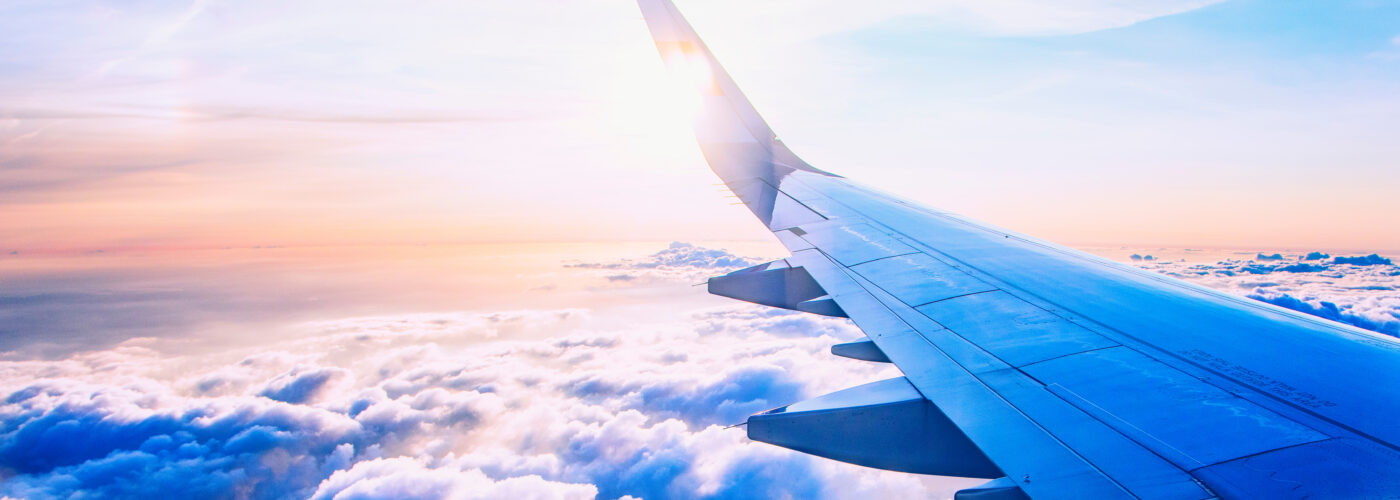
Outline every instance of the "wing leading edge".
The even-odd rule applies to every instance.
[[[849,389],[750,417],[748,430],[753,439],[860,465],[910,472],[992,479],[984,486],[958,493],[960,498],[1082,498],[1391,497],[1400,493],[1400,428],[1390,421],[1400,408],[1392,388],[1400,384],[1400,345],[1395,339],[1208,290],[918,205],[865,188],[804,163],[781,143],[668,0],[638,0],[667,67],[692,76],[702,100],[694,125],[703,154],[716,173],[792,253],[792,257],[710,280],[710,292],[768,305],[852,319],[869,338],[832,348],[837,355],[878,362],[893,362],[906,376]]]

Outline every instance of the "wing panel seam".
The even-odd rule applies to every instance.
[[[848,267],[841,265],[832,257],[819,248],[814,248],[828,263],[878,303],[889,314],[915,334],[926,344],[944,358],[955,364],[961,371],[976,380],[979,385],[1050,439],[1105,479],[1125,493],[1135,498],[1141,498],[1130,491],[1115,478],[1111,476],[1077,450],[1067,444],[1058,436],[1029,415],[1022,409],[990,386],[983,380],[964,366],[911,325],[902,317],[891,309],[888,305],[876,298],[860,279],[851,275],[852,271]],[[878,336],[870,335],[869,338],[879,343]]]

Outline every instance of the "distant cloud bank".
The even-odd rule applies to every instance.
[[[745,267],[759,263],[757,259],[738,256],[722,249],[710,249],[683,242],[673,242],[665,249],[657,252],[643,259],[625,259],[609,262],[587,262],[567,263],[565,267],[609,269],[688,269],[719,270]]]
[[[1400,288],[1400,266],[1395,266],[1391,259],[1375,254],[1360,256],[1334,256],[1315,251],[1297,255],[1259,253],[1252,259],[1228,259],[1210,264],[1193,264],[1177,261],[1161,261],[1149,263],[1134,259],[1140,267],[1297,311],[1389,335],[1400,336],[1400,296],[1394,292]],[[1266,275],[1269,281],[1259,281]]]
[[[1362,266],[1385,265],[1392,265],[1391,259],[1382,257],[1376,254],[1370,254],[1372,255],[1353,257],[1336,257],[1333,261],[1334,264],[1342,264]]]
[[[609,282],[632,282],[643,278],[667,280],[691,280],[719,274],[761,263],[761,259],[739,256],[722,249],[711,249],[684,242],[671,242],[667,248],[640,259],[622,259],[605,262],[566,262],[565,267],[611,271],[601,276]]]

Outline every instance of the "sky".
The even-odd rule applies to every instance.
[[[9,2],[3,8],[0,66],[1,243],[12,252],[62,252],[154,248],[585,241],[762,240],[766,237],[741,209],[714,208],[721,194],[698,154],[635,5],[622,0],[480,1],[389,7],[370,2]],[[900,1],[853,7],[839,1],[681,2],[686,13],[781,137],[810,163],[928,204],[1061,243],[1241,246],[1400,250],[1397,145],[1390,132],[1400,126],[1400,6],[1387,1],[1323,2],[1078,0],[1047,7],[1035,2]]]
[[[219,498],[521,498],[944,497],[978,481],[913,476],[849,466],[746,441],[733,425],[749,414],[899,373],[891,367],[831,357],[829,345],[861,336],[849,322],[746,305],[704,294],[703,278],[786,255],[762,226],[723,191],[704,163],[637,8],[630,0],[418,2],[17,1],[0,4],[0,498],[145,497],[160,491]],[[1392,335],[1400,335],[1399,268],[1386,258],[1400,258],[1400,141],[1400,1],[981,1],[679,0],[679,6],[786,143],[813,165],[922,203],[1222,290]]]

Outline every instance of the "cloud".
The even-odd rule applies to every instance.
[[[142,338],[58,359],[0,361],[0,469],[10,471],[0,495],[27,498],[67,498],[77,496],[149,496],[175,490],[202,497],[297,498],[565,498],[858,497],[892,498],[942,496],[977,482],[873,471],[746,441],[742,429],[725,429],[750,414],[899,372],[888,365],[847,360],[829,355],[829,346],[862,335],[849,321],[750,305],[676,311],[660,319],[630,314],[621,322],[596,310],[560,309],[378,315],[297,323],[283,335],[241,352],[174,353],[168,339]],[[1325,271],[1299,273],[1274,270],[1297,262],[1264,265],[1246,258],[1204,264],[1161,260],[1139,261],[1139,265],[1268,302],[1394,334],[1400,323],[1400,300],[1392,292],[1400,278],[1393,265],[1350,265],[1310,260]],[[676,270],[715,272],[715,267],[749,264],[723,251],[676,243],[646,258],[582,267],[604,273]],[[1244,270],[1266,266],[1269,282]]]
[[[1366,256],[1348,257],[1339,256],[1334,258],[1333,264],[1342,264],[1362,266],[1385,265],[1392,265],[1391,259],[1382,257],[1376,254],[1371,254]]]
[[[1275,266],[1259,265],[1243,265],[1238,268],[1238,270],[1249,274],[1271,274],[1276,268]],[[1226,270],[1216,272],[1230,272],[1228,269]]]
[[[672,242],[667,248],[652,254],[642,259],[625,259],[609,262],[581,262],[567,263],[565,267],[600,269],[684,269],[725,270],[751,266],[759,263],[757,259],[734,255],[723,249],[710,249],[683,242]]]
[[[1368,58],[1380,59],[1389,61],[1400,60],[1400,35],[1397,35],[1390,39],[1388,44],[1379,50],[1373,51],[1367,54]]]
[[[367,437],[354,420],[333,412],[258,398],[183,399],[152,382],[121,386],[107,386],[63,380],[40,382],[9,394],[0,410],[0,425],[9,432],[0,447],[0,464],[17,473],[0,486],[5,495],[30,498],[67,497],[80,491],[93,496],[132,497],[179,491],[202,497],[223,496],[235,491],[247,491],[251,497],[291,497],[344,462],[344,458]]]
[[[0,467],[14,472],[0,487],[0,496],[62,499],[76,495],[131,497],[177,491],[200,497],[240,496],[251,498],[553,498],[793,496],[925,496],[966,486],[843,465],[745,440],[742,429],[724,429],[747,415],[889,374],[889,365],[854,362],[830,356],[827,347],[860,334],[848,321],[744,305],[700,311],[672,322],[639,324],[626,330],[596,331],[585,312],[570,310],[375,317],[305,323],[308,334],[273,343],[253,355],[216,362],[218,355],[173,356],[150,348],[157,340],[129,341],[111,350],[87,352],[59,360],[0,362],[0,385],[7,394],[0,405]],[[452,343],[459,331],[525,323],[555,331],[553,336],[529,340],[517,333]]]
[[[1386,334],[1400,336],[1400,298],[1393,293],[1400,285],[1400,269],[1388,259],[1374,254],[1357,257],[1337,257],[1328,262],[1330,255],[1316,251],[1303,254],[1260,254],[1252,260],[1226,259],[1211,263],[1191,263],[1179,261],[1138,262],[1140,267],[1301,312]],[[1294,260],[1290,263],[1258,264],[1259,255],[1274,261]],[[1269,282],[1258,281],[1259,275],[1269,275]]]
[[[1319,272],[1327,270],[1329,268],[1325,266],[1301,263],[1293,264],[1275,267],[1273,270],[1283,272],[1303,273],[1310,272]]]
[[[1145,264],[1146,258],[1131,259],[1142,267],[1159,271],[1172,276],[1187,278],[1210,276],[1232,277],[1242,275],[1263,275],[1277,273],[1333,273],[1328,277],[1337,278],[1363,276],[1367,279],[1384,279],[1387,274],[1395,272],[1391,260],[1375,254],[1357,257],[1336,257],[1330,262],[1325,261],[1332,256],[1321,252],[1311,252],[1306,254],[1286,256],[1281,253],[1268,254],[1260,253],[1250,260],[1225,259],[1212,264],[1187,264],[1183,262],[1165,262],[1155,265]],[[1379,272],[1365,272],[1357,268],[1376,265]],[[1298,262],[1283,263],[1288,258]],[[1274,263],[1261,263],[1257,261],[1278,262]]]
[[[297,367],[291,371],[280,375],[268,381],[265,387],[258,394],[267,398],[288,403],[299,404],[310,402],[327,390],[332,383],[341,380],[351,377],[350,371],[332,367]]]
[[[610,282],[630,282],[644,279],[659,280],[692,280],[719,274],[758,264],[763,260],[735,255],[726,250],[707,248],[684,242],[671,242],[667,248],[640,259],[623,259],[605,262],[568,262],[564,264],[567,268],[592,269],[606,271],[626,271],[602,274],[602,278]]]
[[[1296,311],[1302,312],[1327,319],[1394,336],[1400,336],[1400,309],[1392,309],[1388,316],[1353,312],[1351,305],[1339,306],[1335,303],[1323,300],[1303,300],[1284,293],[1261,293],[1248,294],[1248,297]],[[1369,290],[1393,290],[1389,287],[1363,288]]]
[[[570,381],[562,387],[567,393],[585,400],[612,400],[623,407],[643,411],[647,414],[683,420],[689,424],[708,425],[728,425],[740,423],[749,415],[804,399],[805,387],[803,382],[791,378],[783,367],[775,364],[738,366],[716,374],[709,374],[697,381],[693,378],[640,380],[606,375],[586,377]]]
[[[593,499],[597,494],[597,488],[588,484],[576,484],[547,481],[536,475],[513,477],[497,481],[488,477],[478,469],[464,470],[450,466],[429,467],[419,461],[404,457],[369,460],[357,463],[349,469],[337,471],[324,481],[310,497],[313,500],[337,500],[399,498],[486,499],[506,498],[519,499]]]
[[[101,78],[121,64],[132,58],[138,57],[154,48],[167,42],[186,27],[205,10],[209,2],[205,0],[194,0],[176,18],[167,23],[162,23],[159,27],[148,34],[136,52],[104,62],[96,72],[96,76]]]

